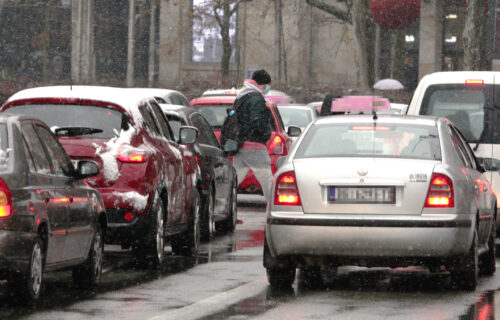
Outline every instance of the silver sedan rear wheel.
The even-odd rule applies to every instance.
[[[469,251],[464,258],[457,261],[452,265],[450,272],[452,283],[455,286],[460,290],[474,290],[477,284],[478,278],[479,265],[478,250],[478,241],[477,230],[474,230],[473,240]]]

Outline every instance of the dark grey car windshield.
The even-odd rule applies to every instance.
[[[100,129],[103,131],[82,135],[82,137],[101,138],[109,139],[113,137],[122,129],[128,129],[128,118],[121,112],[113,109],[88,105],[47,104],[32,104],[30,105],[21,105],[12,107],[8,109],[9,113],[25,114],[34,116],[45,122],[53,131],[58,128],[65,127],[80,127]]]
[[[393,158],[407,158],[437,160],[441,160],[440,144],[436,127],[402,124],[377,124],[376,126],[371,123],[355,124],[323,124],[314,126],[307,132],[298,149],[295,158],[338,157],[370,157]]]

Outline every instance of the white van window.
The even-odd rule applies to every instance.
[[[488,88],[484,87],[472,89],[466,88],[462,85],[436,85],[428,88],[424,97],[421,114],[443,117],[447,118],[455,124],[470,144],[478,141],[484,133],[485,115],[488,102]]]

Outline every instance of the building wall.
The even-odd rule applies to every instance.
[[[273,80],[273,86],[294,86],[299,87],[309,84],[324,86],[354,86],[356,82],[355,65],[354,44],[351,26],[342,23],[323,11],[311,7],[302,0],[282,0],[282,18],[283,22],[280,84]],[[159,82],[164,86],[180,85],[184,86],[195,85],[221,85],[220,64],[192,63],[190,57],[191,33],[190,1],[183,0],[161,1],[159,57]],[[238,13],[237,41],[239,49],[239,60],[230,66],[233,81],[241,82],[245,77],[249,68],[263,68],[269,71],[274,79],[278,79],[276,72],[276,14],[274,1],[257,0],[241,4]]]

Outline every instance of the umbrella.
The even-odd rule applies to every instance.
[[[383,90],[399,90],[404,89],[404,87],[402,83],[397,80],[393,79],[383,79],[376,82],[373,87],[374,89]]]

